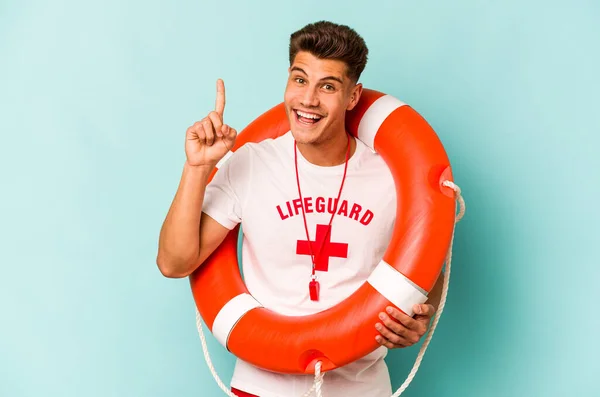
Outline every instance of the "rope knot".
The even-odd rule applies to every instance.
[[[460,221],[463,217],[465,213],[466,207],[465,202],[461,194],[461,190],[460,187],[453,182],[448,180],[445,180],[442,184],[443,186],[451,188],[455,193],[455,197],[459,204],[459,212],[456,216],[456,222]]]

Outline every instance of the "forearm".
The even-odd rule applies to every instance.
[[[180,277],[180,275],[189,273],[189,267],[193,265],[199,256],[200,246],[200,227],[202,208],[206,186],[210,175],[214,167],[200,167],[190,166],[186,161],[178,189],[160,232],[157,263],[162,273],[168,277]]]

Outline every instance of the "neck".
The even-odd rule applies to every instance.
[[[297,143],[297,148],[306,160],[315,165],[324,167],[341,165],[345,163],[348,144],[348,139],[350,139],[350,149],[349,158],[352,156],[356,148],[356,140],[350,135],[346,133],[342,134],[337,134],[336,137],[323,142],[317,143],[305,144]]]

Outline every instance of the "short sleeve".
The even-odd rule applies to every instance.
[[[219,168],[211,182],[206,187],[202,211],[230,230],[234,229],[242,220],[243,205],[245,200],[245,193],[249,180],[249,170],[250,172],[248,152],[246,146],[242,146]]]

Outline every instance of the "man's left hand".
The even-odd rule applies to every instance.
[[[434,306],[430,304],[418,304],[413,307],[415,314],[414,318],[393,307],[386,307],[387,313],[380,313],[379,318],[382,321],[376,324],[376,329],[381,333],[376,338],[378,343],[390,349],[408,347],[418,342],[422,336],[426,333],[431,319],[435,312]]]

